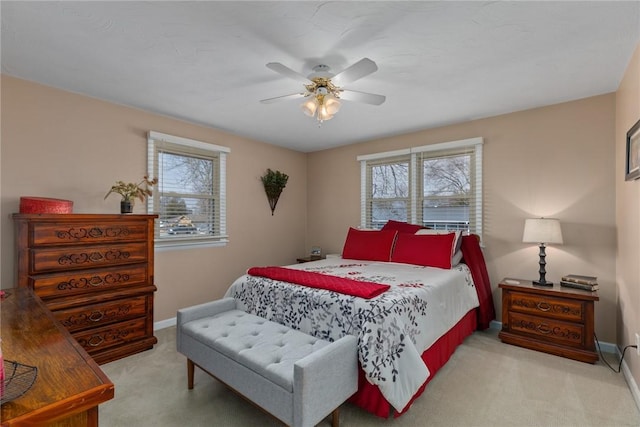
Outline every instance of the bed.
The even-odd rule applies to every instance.
[[[327,340],[336,340],[345,335],[357,336],[360,374],[358,391],[349,401],[380,417],[398,416],[407,411],[439,368],[443,366],[461,342],[475,330],[487,328],[495,315],[484,259],[476,236],[459,236],[441,246],[451,252],[435,263],[446,263],[438,267],[427,265],[433,262],[413,258],[416,251],[425,253],[415,242],[426,238],[409,237],[409,233],[386,233],[383,245],[378,242],[383,234],[368,234],[350,229],[342,256],[289,266],[251,269],[232,284],[225,296],[235,298],[243,310]],[[356,250],[348,250],[351,233],[360,235]],[[313,279],[301,286],[288,275]],[[266,270],[278,272],[286,276],[268,275]],[[462,263],[454,259],[458,251],[462,257]],[[432,260],[437,254],[432,253],[428,255]]]

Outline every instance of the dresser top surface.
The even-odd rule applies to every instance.
[[[558,284],[553,284],[553,286],[544,286],[536,285],[530,280],[510,278],[504,278],[499,284],[499,288],[535,294],[550,296],[586,300],[598,301],[599,299],[597,291],[589,291],[567,287],[563,287]]]
[[[114,386],[98,366],[70,335],[53,317],[51,313],[35,295],[28,288],[14,288],[5,290],[6,296],[0,303],[2,347],[4,359],[38,367],[37,377],[32,387],[22,396],[13,401],[2,405],[2,421],[28,419],[30,414],[57,413],[68,406],[81,408],[87,405],[94,406],[114,397]]]

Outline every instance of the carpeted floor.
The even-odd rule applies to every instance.
[[[395,426],[400,427],[433,426],[460,427],[464,426],[589,427],[640,426],[640,414],[622,374],[616,374],[599,361],[596,366],[500,343],[495,330],[475,333],[466,339],[408,412],[398,419],[380,419],[348,403],[341,407],[340,423],[342,427],[367,426]],[[100,406],[99,414],[101,427],[158,426],[225,426],[234,427],[257,426],[282,426],[279,422],[235,394],[200,370],[196,368],[195,387],[189,392],[186,382],[186,359],[175,351],[175,326],[155,332],[159,342],[155,349],[101,366],[115,385],[115,398]],[[618,367],[613,355],[607,354],[610,365]],[[320,426],[330,426],[328,417]]]

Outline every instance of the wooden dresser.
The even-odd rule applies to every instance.
[[[153,335],[154,261],[154,215],[50,214],[13,214],[16,230],[17,286],[31,288],[86,351],[100,364],[115,360],[153,347],[157,340]]]
[[[570,288],[561,287],[557,284],[551,287],[533,285],[531,281],[519,279],[505,279],[498,285],[502,290],[502,329],[498,336],[504,342],[585,362],[594,363],[599,359],[595,346],[594,333],[594,302],[599,299],[597,293]]]

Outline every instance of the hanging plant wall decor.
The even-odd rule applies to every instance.
[[[261,178],[268,199],[272,214],[272,216],[280,196],[288,181],[288,175],[279,171],[275,171],[268,169]]]

